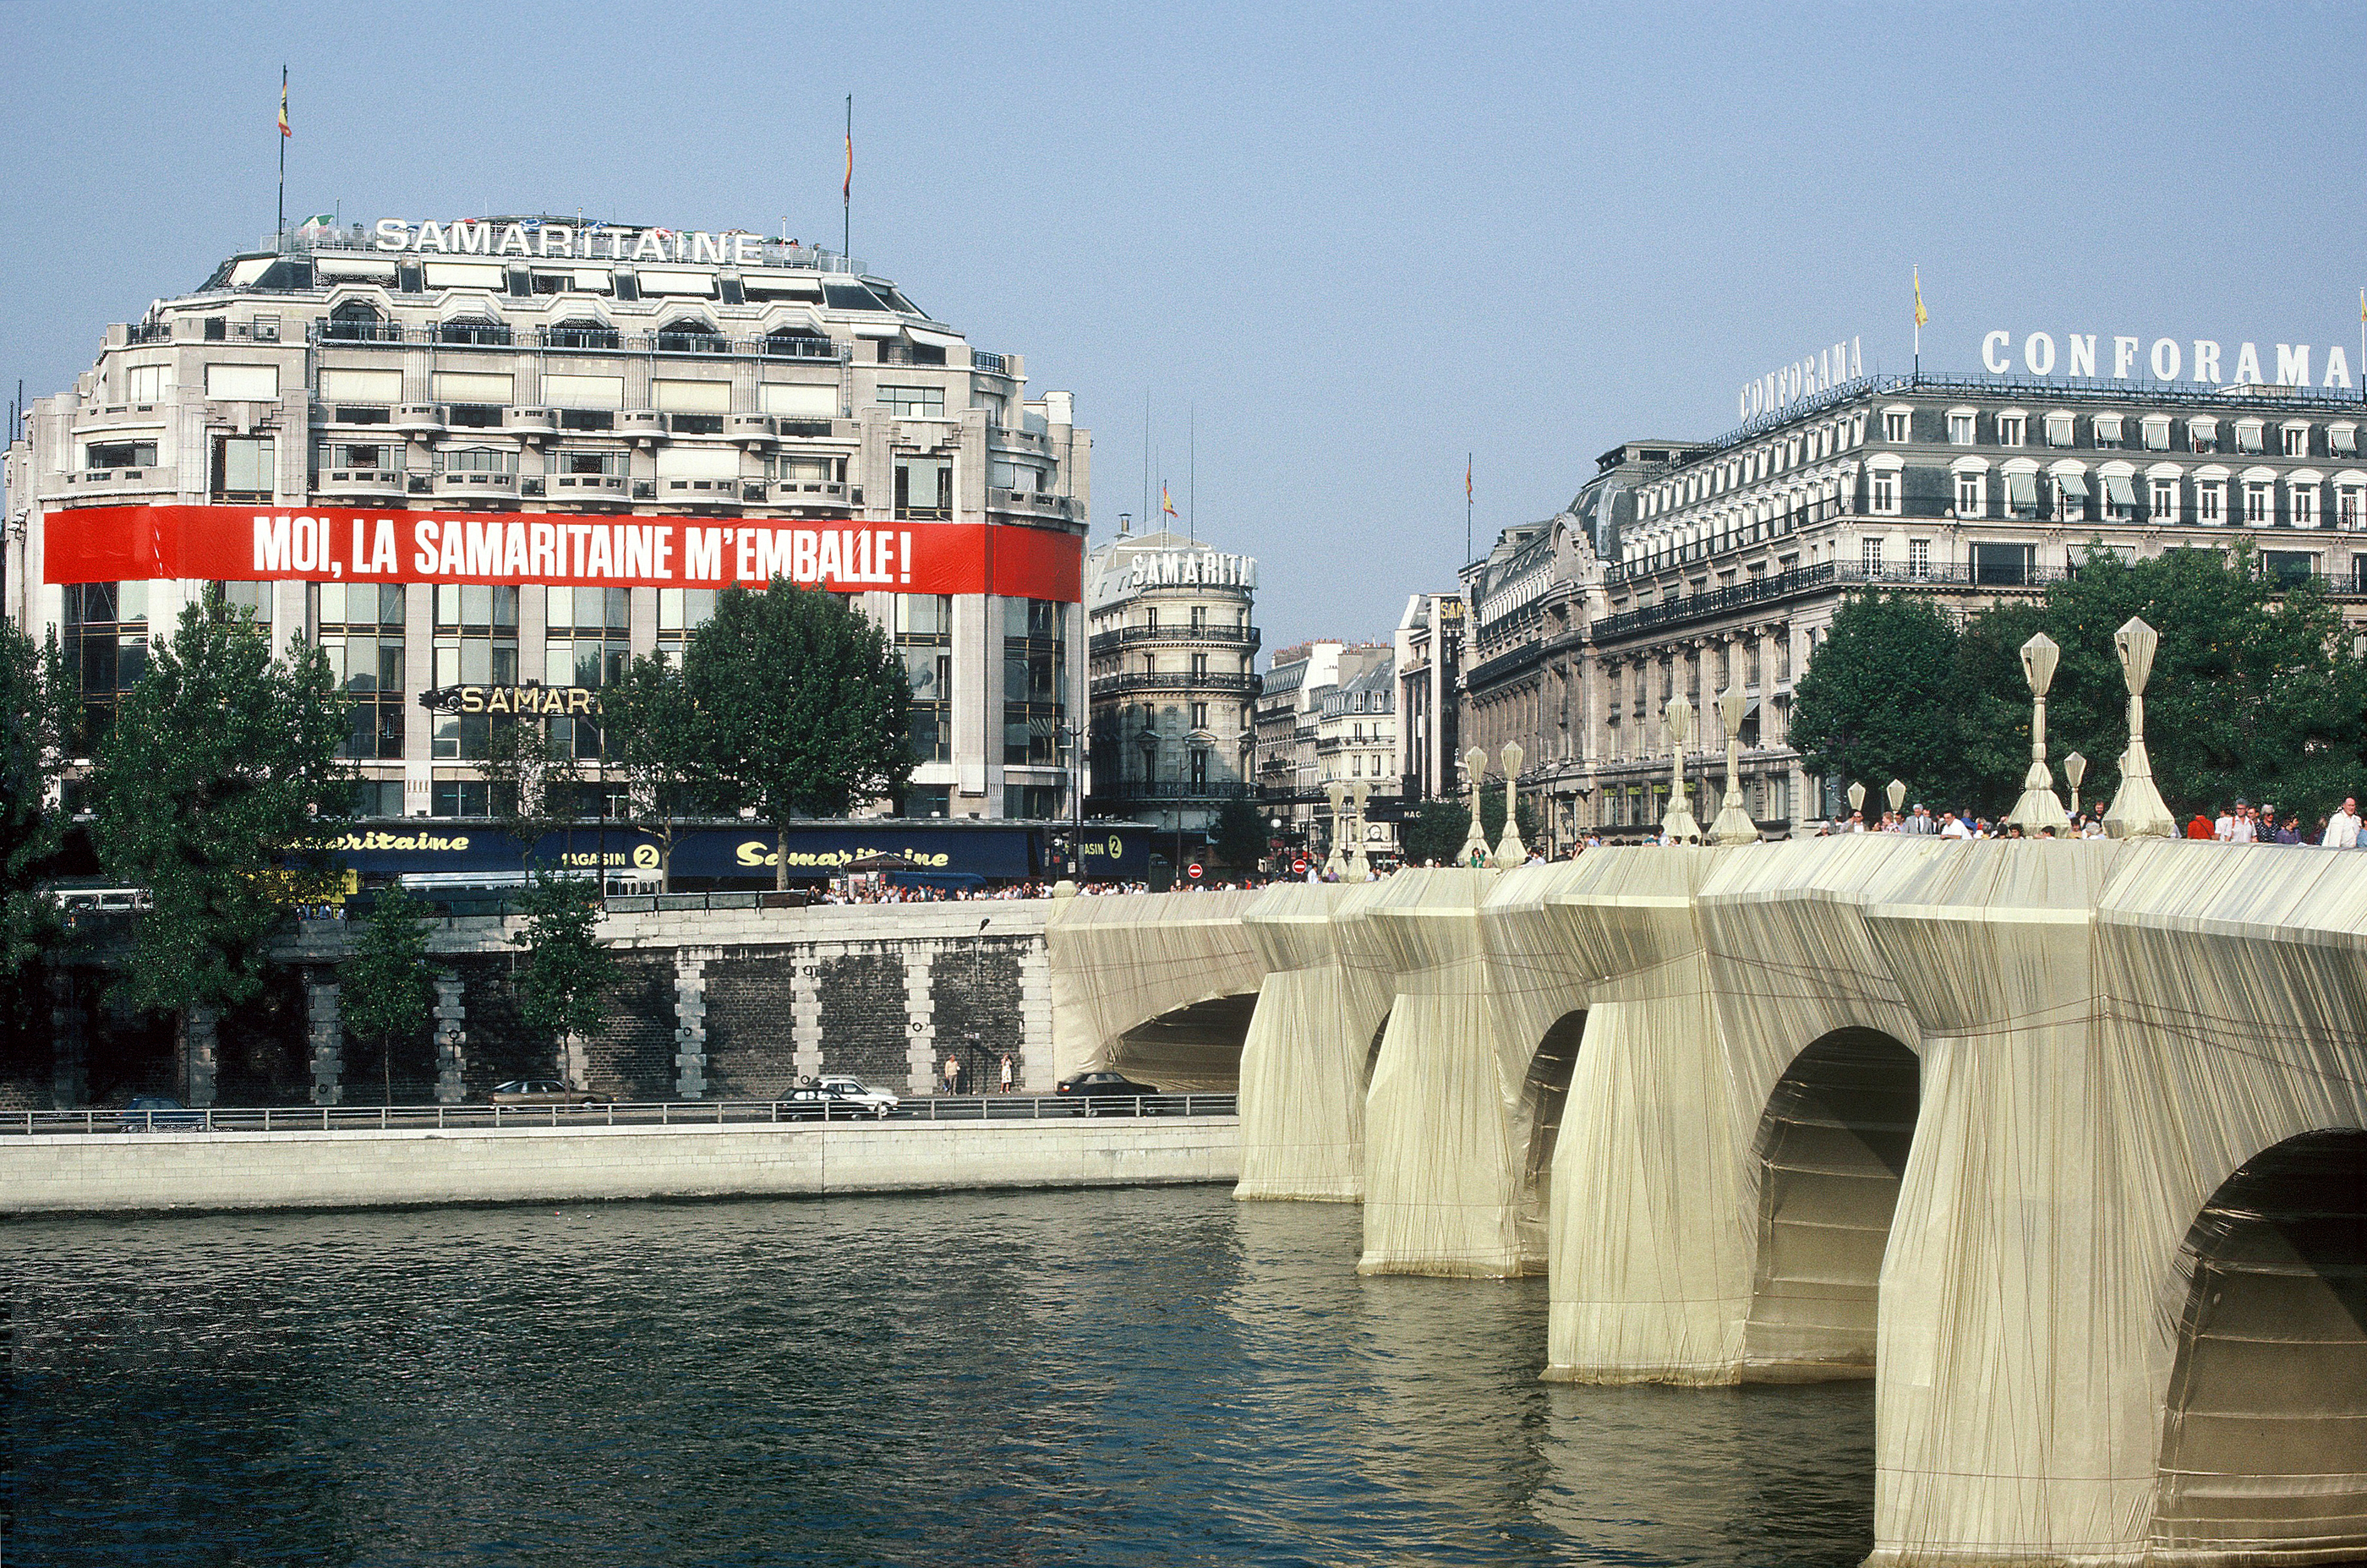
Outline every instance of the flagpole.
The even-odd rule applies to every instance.
[[[842,256],[851,256],[852,96],[850,93],[845,98],[846,176],[843,188],[843,222]]]
[[[1922,310],[1920,293],[1920,263],[1913,268],[1916,284],[1916,306],[1913,342],[1913,368],[1916,381],[1920,384],[1920,343]]]
[[[278,137],[278,181],[275,251],[284,251],[285,216],[284,188],[285,185],[285,155],[289,134],[284,128],[289,85],[289,67],[283,62],[283,86],[281,125]]]
[[[1468,564],[1472,558],[1472,515],[1473,499],[1470,480],[1472,469],[1473,453],[1467,452],[1467,519],[1465,565]]]

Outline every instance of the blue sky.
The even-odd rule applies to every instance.
[[[855,94],[855,253],[982,346],[1026,354],[1034,389],[1068,389],[1094,435],[1095,537],[1140,503],[1147,394],[1156,466],[1206,536],[1260,558],[1268,649],[1310,636],[1385,637],[1411,590],[1448,585],[1464,548],[1464,455],[1475,455],[1478,537],[1565,504],[1607,446],[1635,435],[1706,437],[1732,426],[1738,384],[1840,337],[1863,336],[1868,367],[1903,368],[1909,355],[1908,267],[1923,269],[1926,368],[1975,369],[1983,331],[2078,333],[2350,344],[2356,376],[2367,6],[401,6],[0,8],[10,265],[0,272],[0,374],[48,393],[89,364],[102,328],[196,282],[271,227],[278,65],[294,69],[288,211],[415,218],[536,209],[837,240],[843,96]]]

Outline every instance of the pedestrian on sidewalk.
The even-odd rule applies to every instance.
[[[1010,1055],[1006,1054],[1001,1059],[1001,1091],[1007,1095],[1013,1091],[1014,1082],[1014,1063]]]

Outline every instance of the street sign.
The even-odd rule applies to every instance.
[[[1303,856],[1293,860],[1292,868],[1295,874],[1304,874],[1309,865],[1308,860]]]
[[[1186,874],[1191,879],[1196,881],[1203,877],[1203,866],[1198,863],[1192,863],[1186,866]]]

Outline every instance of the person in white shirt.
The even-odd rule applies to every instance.
[[[1942,824],[1939,830],[1939,836],[1944,839],[1960,840],[1970,840],[1974,835],[1962,818],[1952,810],[1944,814]]]
[[[2323,841],[2323,847],[2333,849],[2353,849],[2359,847],[2361,821],[2358,812],[2355,797],[2345,797],[2340,809],[2328,820]]]
[[[2232,841],[2235,812],[2224,809],[2216,818],[2214,828],[2214,837],[2217,841],[2225,842]]]
[[[2240,799],[2237,804],[2234,819],[2231,825],[2227,841],[2245,844],[2255,842],[2257,838],[2256,825],[2251,814],[2251,808]]]

